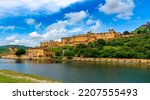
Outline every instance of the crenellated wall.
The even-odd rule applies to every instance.
[[[108,40],[121,37],[129,37],[134,35],[123,35],[119,33],[116,33],[113,29],[109,29],[109,32],[99,33],[92,33],[91,31],[86,33],[87,34],[80,34],[75,36],[63,38],[62,37],[60,42],[59,42],[51,40],[52,41],[46,42],[41,42],[41,45],[39,46],[44,47],[56,47],[68,45],[69,46],[77,46],[75,45],[83,43],[86,44],[90,42],[93,42],[99,39],[103,39],[107,41]]]

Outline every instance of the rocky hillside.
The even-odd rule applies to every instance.
[[[141,34],[150,33],[150,22],[147,22],[147,24],[142,25],[138,28],[133,31],[132,32],[132,33],[137,34]]]

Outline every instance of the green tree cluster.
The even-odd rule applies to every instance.
[[[143,58],[150,59],[150,34],[139,34],[133,37],[123,38],[121,38],[114,39],[107,41],[100,39],[94,42],[91,42],[87,44],[78,44],[77,46],[73,47],[74,46],[69,46],[57,48],[55,48],[57,52],[55,53],[59,56],[74,57],[74,56],[81,57],[81,56],[86,57],[94,57],[111,58]],[[125,34],[128,34],[128,32],[125,32]]]
[[[24,49],[18,49],[15,54],[18,56],[21,56],[26,54],[26,50]]]

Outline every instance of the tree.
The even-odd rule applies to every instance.
[[[76,49],[82,49],[86,48],[86,44],[78,44],[76,47]]]
[[[83,56],[86,57],[98,57],[99,55],[99,49],[95,48],[86,48],[83,53]]]
[[[139,30],[138,29],[137,34],[140,34],[141,32],[141,30]]]
[[[106,41],[103,39],[99,39],[96,41],[96,45],[99,46],[106,46]]]
[[[126,31],[124,31],[123,34],[126,35],[130,34],[130,32]]]
[[[95,43],[93,42],[89,42],[87,46],[90,48],[94,48],[95,47]]]
[[[109,41],[108,40],[107,45],[112,46],[123,46],[124,44],[124,40],[122,39],[114,39]]]
[[[138,45],[136,44],[138,43],[133,42],[135,41],[131,41],[127,43],[127,46],[132,48]]]
[[[150,44],[145,44],[144,47],[145,48],[150,50]]]
[[[25,55],[26,54],[26,50],[24,49],[18,49],[15,54],[18,56]]]
[[[66,50],[64,54],[64,56],[71,57],[75,55],[74,52],[75,51]]]
[[[146,56],[146,58],[150,59],[150,50],[148,50]]]
[[[100,52],[100,57],[105,57],[108,58],[106,57],[110,58],[114,57],[114,53],[117,51],[113,48],[115,47],[112,47],[108,46],[110,47],[105,47],[103,51],[102,49]]]
[[[79,44],[75,47],[74,51],[76,55],[76,56],[80,56],[83,55],[84,49],[86,49],[88,47],[84,44]]]
[[[127,56],[126,51],[122,50],[123,51],[116,51],[114,55],[114,57],[119,58],[127,58]]]

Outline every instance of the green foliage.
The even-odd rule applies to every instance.
[[[78,44],[76,47],[76,49],[83,49],[87,47],[86,44]]]
[[[107,45],[112,46],[123,46],[124,45],[124,41],[121,37],[120,39],[114,39],[107,42]]]
[[[64,52],[64,56],[71,57],[75,55],[74,52],[75,51],[67,50]]]
[[[7,49],[13,47],[15,47],[19,49],[27,49],[28,47],[21,45],[3,45],[5,46],[0,46],[0,49]]]
[[[60,51],[56,51],[55,55],[58,56],[62,56],[62,52]]]
[[[98,39],[96,42],[96,46],[106,46],[106,41],[103,39]]]
[[[94,42],[89,42],[87,46],[90,48],[94,48],[96,46]]]
[[[98,57],[99,53],[99,49],[95,48],[86,48],[83,53],[83,56],[86,57]]]
[[[149,59],[150,59],[150,50],[148,50],[146,54],[146,58]]]
[[[122,50],[124,51],[117,51],[114,53],[114,57],[117,58],[127,58],[128,56],[126,52],[127,51]]]
[[[100,51],[100,57],[111,57],[109,58],[114,57],[114,52],[115,54],[116,50],[114,47],[110,46],[106,46],[103,50]]]
[[[127,46],[131,48],[132,48],[138,45],[136,44],[138,43],[136,43],[132,41],[131,41],[127,43]]]
[[[150,50],[150,44],[145,44],[144,47],[145,48]]]
[[[131,33],[127,31],[124,31],[123,34],[126,35]]]
[[[84,52],[87,47],[85,44],[79,44],[75,47],[74,51],[76,55],[76,56],[80,56],[83,55]]]
[[[26,50],[24,49],[18,49],[15,54],[18,56],[25,55],[26,54]]]
[[[64,56],[62,55],[69,57],[76,56],[81,57],[79,56],[88,57],[96,57],[113,58],[138,58],[143,59],[145,58],[150,59],[150,34],[146,33],[144,34],[139,34],[133,37],[124,38],[120,38],[109,40],[107,42],[102,39],[96,40],[98,41],[88,43],[87,45],[85,44],[78,44],[78,45],[74,47],[68,46],[57,48],[52,48],[56,51],[56,55],[60,56]],[[62,51],[66,51],[64,53],[64,55]]]

